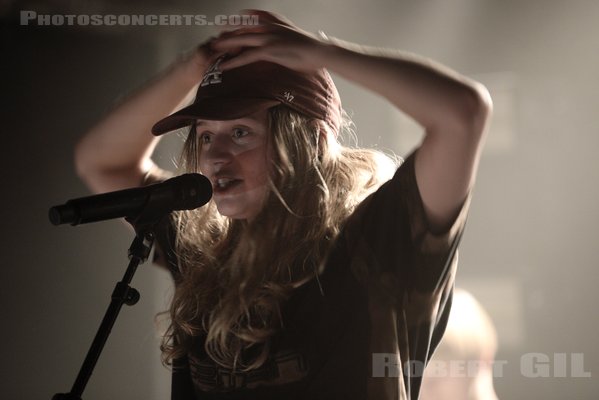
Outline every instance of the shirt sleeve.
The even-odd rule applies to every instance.
[[[350,218],[343,234],[350,253],[351,269],[358,279],[368,287],[371,310],[390,310],[387,314],[377,311],[386,321],[375,321],[377,317],[371,316],[374,342],[378,340],[386,343],[372,343],[373,348],[399,353],[402,370],[402,390],[407,398],[417,399],[423,370],[444,333],[450,308],[455,274],[457,265],[457,249],[465,224],[471,196],[467,196],[454,220],[444,232],[432,232],[427,221],[421,196],[416,182],[414,164],[416,149],[398,169],[392,179],[364,201]],[[395,332],[377,332],[377,327],[393,326]]]

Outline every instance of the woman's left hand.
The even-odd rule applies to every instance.
[[[258,16],[260,25],[247,26],[224,32],[219,37],[215,39],[212,45],[218,52],[229,53],[233,57],[219,64],[222,70],[230,69],[258,61],[269,61],[295,70],[309,72],[323,67],[318,56],[318,50],[323,49],[324,42],[314,35],[299,28],[290,21],[283,17],[270,12],[259,10],[244,10],[244,14]]]

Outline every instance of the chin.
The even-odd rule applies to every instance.
[[[232,219],[243,220],[251,218],[253,215],[246,210],[230,207],[225,207],[227,206],[219,207],[217,204],[217,209],[218,211],[221,215]]]
[[[218,212],[223,216],[233,219],[242,220],[246,220],[254,218],[259,212],[261,208],[261,203],[259,207],[252,199],[232,199],[222,198],[215,201]]]

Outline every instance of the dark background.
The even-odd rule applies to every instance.
[[[178,54],[217,32],[211,27],[96,27],[19,25],[19,12],[26,9],[49,14],[206,14],[236,14],[241,8],[262,8],[283,13],[308,31],[324,30],[327,34],[358,43],[403,49],[431,57],[487,84],[495,102],[495,115],[482,160],[467,230],[462,243],[457,284],[473,292],[490,313],[500,335],[497,359],[507,362],[495,382],[499,398],[594,399],[599,388],[594,377],[598,373],[597,275],[599,243],[595,231],[599,217],[598,162],[599,128],[597,123],[599,54],[599,3],[593,1],[537,0],[519,1],[465,0],[348,2],[337,0],[324,3],[312,0],[302,2],[236,1],[221,3],[182,1],[51,1],[7,1],[0,6],[2,33],[2,164],[6,173],[2,183],[2,285],[0,289],[2,398],[48,399],[56,392],[69,390],[106,307],[115,282],[121,278],[132,233],[117,220],[79,227],[52,227],[47,218],[48,207],[89,193],[73,172],[73,145],[117,100],[170,62]],[[89,399],[120,398],[168,399],[170,373],[160,365],[155,314],[165,309],[172,290],[167,274],[149,263],[140,268],[133,283],[143,296],[135,308],[124,307],[83,398]],[[414,124],[381,99],[336,77],[345,107],[353,114],[361,145],[374,146],[405,156],[419,141],[422,134]],[[589,378],[565,377],[526,378],[521,370],[521,358],[530,353],[541,353],[552,359],[555,353],[582,353]],[[171,167],[179,139],[170,137],[159,149],[157,160],[163,167]]]

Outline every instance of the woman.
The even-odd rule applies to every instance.
[[[423,368],[442,335],[448,315],[457,260],[456,250],[465,220],[491,101],[484,87],[435,63],[398,52],[383,52],[307,33],[282,17],[263,11],[248,11],[258,16],[261,24],[227,31],[171,65],[168,70],[123,102],[83,138],[75,151],[79,174],[94,191],[107,191],[157,181],[167,176],[149,159],[159,135],[176,129],[190,127],[183,154],[184,169],[205,174],[215,188],[212,201],[200,210],[180,213],[157,230],[161,262],[170,268],[177,285],[170,312],[171,324],[162,347],[165,361],[173,364],[173,398],[417,399]],[[423,142],[395,172],[388,158],[374,151],[348,148],[339,144],[338,137],[343,124],[340,99],[327,69],[384,97],[426,128]],[[200,84],[193,104],[155,123],[182,104],[187,94]]]

